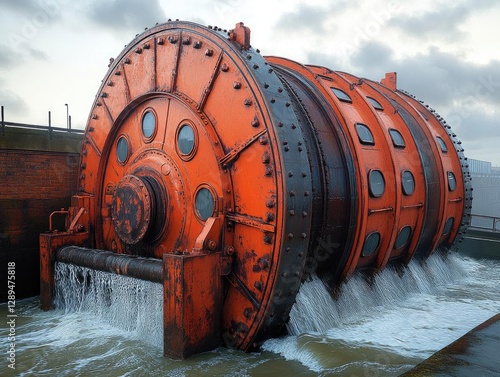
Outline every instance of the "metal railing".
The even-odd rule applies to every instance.
[[[83,134],[85,130],[79,129],[56,127],[52,126],[51,117],[51,111],[48,112],[48,125],[41,125],[29,124],[13,122],[9,122],[5,121],[4,110],[4,106],[1,106],[1,114],[0,123],[1,135],[4,136],[6,128],[10,127],[17,128],[45,130],[52,134],[53,131],[61,132],[65,132],[79,134]]]
[[[471,214],[471,218],[470,227],[498,232],[500,232],[500,217],[490,216],[483,215]]]

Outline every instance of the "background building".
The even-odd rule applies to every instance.
[[[472,225],[492,227],[497,219],[496,229],[500,228],[500,168],[491,166],[491,162],[472,159],[468,159],[472,178],[473,194],[473,199],[472,214],[474,215],[472,219]],[[486,217],[494,217],[499,219],[487,218]],[[483,218],[480,216],[487,216]]]

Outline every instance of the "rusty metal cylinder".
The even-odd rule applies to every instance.
[[[471,204],[471,188],[467,164],[460,141],[438,114],[413,96],[396,89],[396,73],[390,73],[380,83],[341,72],[334,72],[324,67],[306,66],[279,57],[270,57],[265,60],[274,68],[287,91],[298,114],[312,171],[313,203],[309,257],[314,263],[314,270],[333,288],[357,269],[381,270],[390,260],[406,264],[414,255],[426,257],[439,247],[450,248],[460,231],[464,231]]]
[[[136,257],[132,257],[125,255],[121,255],[107,251],[90,249],[74,246],[66,246],[56,251],[56,261],[64,263],[68,263],[95,270],[126,276],[143,280],[161,283],[163,282],[163,266],[161,261],[156,259]]]
[[[82,148],[78,199],[89,222],[79,227],[89,230],[89,247],[113,251],[102,254],[74,247],[61,249],[57,258],[93,268],[120,272],[161,282],[159,258],[165,260],[164,266],[188,266],[192,279],[179,285],[180,297],[190,297],[198,289],[201,260],[210,260],[209,275],[218,270],[223,284],[205,277],[213,287],[224,287],[207,302],[218,303],[223,294],[223,304],[206,312],[221,314],[222,337],[227,345],[244,350],[254,349],[264,339],[281,334],[301,283],[312,273],[318,274],[333,292],[356,271],[378,272],[389,263],[407,264],[414,256],[426,257],[439,248],[448,248],[461,239],[469,218],[472,196],[467,163],[461,144],[444,120],[432,109],[397,87],[396,73],[391,73],[378,82],[317,66],[305,65],[278,57],[264,57],[250,45],[250,30],[240,22],[229,32],[188,22],[170,22],[154,27],[137,36],[110,65],[90,112]],[[196,343],[196,329],[179,337]],[[165,298],[175,310],[178,299]],[[137,256],[159,261],[147,263]],[[167,291],[175,282],[164,283]]]

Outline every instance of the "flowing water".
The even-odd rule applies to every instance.
[[[289,336],[264,342],[261,352],[248,354],[222,347],[182,362],[162,357],[162,294],[161,285],[57,263],[56,310],[45,312],[40,311],[38,297],[16,302],[16,347],[15,370],[8,368],[7,320],[2,320],[0,376],[7,376],[306,376],[397,376],[500,311],[500,260],[476,260],[452,254],[444,261],[440,255],[434,255],[424,264],[412,261],[402,276],[389,268],[380,273],[371,286],[361,275],[354,276],[343,287],[339,299],[332,300],[320,280],[314,277],[302,286],[290,315]],[[1,304],[0,318],[8,318],[7,305]]]

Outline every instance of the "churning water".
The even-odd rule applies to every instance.
[[[303,284],[290,315],[289,336],[265,341],[261,352],[248,354],[223,348],[194,357],[186,361],[175,361],[162,357],[162,285],[63,264],[57,264],[56,311],[40,312],[38,297],[17,302],[16,343],[16,371],[8,369],[5,357],[0,365],[0,375],[27,376],[39,375],[50,376],[272,376],[280,375],[321,376],[345,375],[350,376],[397,376],[500,311],[500,261],[470,259],[452,253],[444,261],[440,255],[434,255],[423,264],[412,261],[402,276],[392,269],[386,269],[376,277],[374,284],[369,285],[361,275],[354,276],[343,287],[339,298],[332,301],[320,279],[314,278]],[[4,303],[0,308],[1,318],[7,318],[7,308]],[[2,335],[1,342],[3,351],[8,347],[6,336]],[[1,329],[6,329],[4,320]]]
[[[132,337],[138,338],[153,346],[162,347],[163,343],[163,293],[161,284],[112,274],[77,266],[56,262],[55,271],[56,288],[54,306],[63,310],[65,314],[73,312],[82,312],[91,315],[102,322],[120,329]]]

